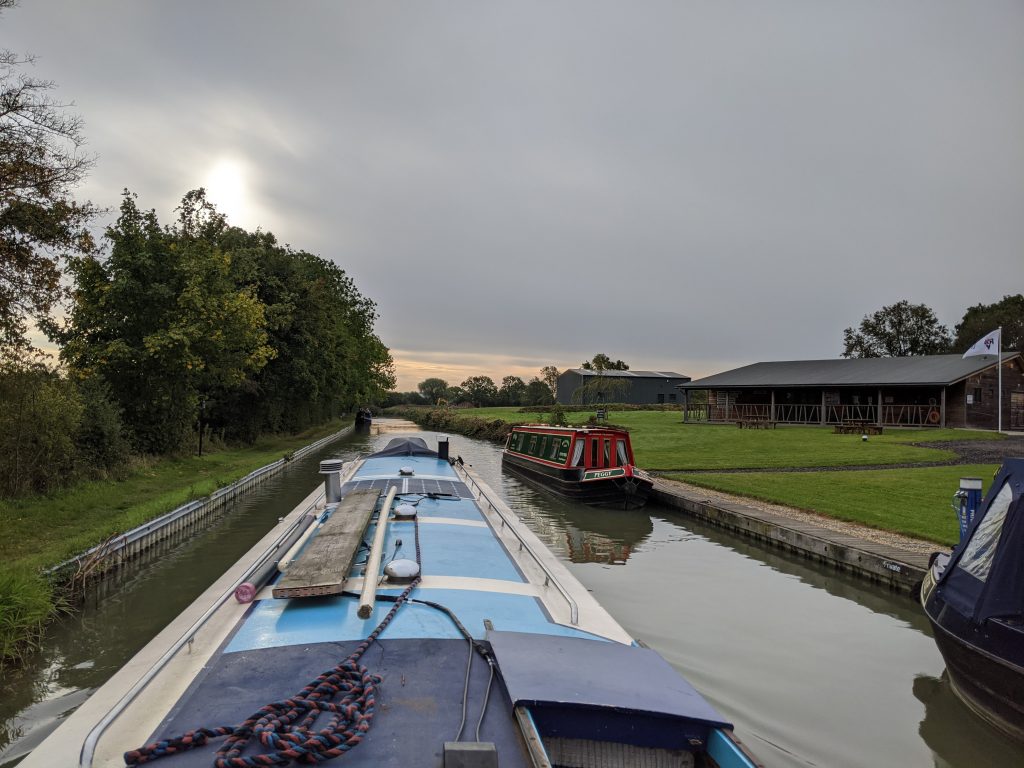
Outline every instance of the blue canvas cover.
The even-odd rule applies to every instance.
[[[973,521],[963,542],[955,549],[950,562],[943,574],[939,587],[941,596],[951,608],[979,624],[990,618],[1024,618],[1024,457],[1005,460],[986,495],[980,511]]]

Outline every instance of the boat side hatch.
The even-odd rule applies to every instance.
[[[575,750],[580,744],[613,743],[642,749],[678,752],[704,752],[714,728],[732,728],[661,656],[649,649],[606,641],[490,630],[486,633],[513,706],[527,708],[537,733],[548,750]]]

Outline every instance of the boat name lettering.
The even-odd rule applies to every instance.
[[[897,563],[889,561],[883,561],[883,567],[891,571],[898,573],[902,573],[903,569],[901,565]]]

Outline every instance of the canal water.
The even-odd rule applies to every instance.
[[[959,768],[1024,766],[1024,747],[1005,738],[967,711],[951,691],[926,621],[915,603],[801,559],[761,548],[655,504],[631,513],[600,510],[560,501],[501,472],[499,450],[492,444],[453,435],[452,453],[463,457],[502,496],[629,632],[668,658],[736,727],[737,733],[769,768],[929,766]],[[391,437],[418,431],[409,421],[377,420],[368,434],[353,435],[299,462],[251,493],[189,541],[169,542],[144,560],[99,585],[88,597],[84,610],[51,627],[42,648],[22,670],[5,670],[0,685],[0,768],[14,765],[254,543],[319,482],[318,463],[325,457],[351,459],[382,447]]]

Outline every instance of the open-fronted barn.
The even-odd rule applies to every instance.
[[[743,421],[804,424],[835,424],[858,423],[886,426],[939,426],[996,429],[998,420],[998,358],[994,355],[963,358],[957,354],[910,357],[761,362],[678,385],[684,396],[684,420],[718,422]],[[1005,429],[1024,429],[1024,366],[1020,352],[1005,352],[1002,363],[1002,424]],[[693,404],[691,392],[706,391],[707,403]]]

